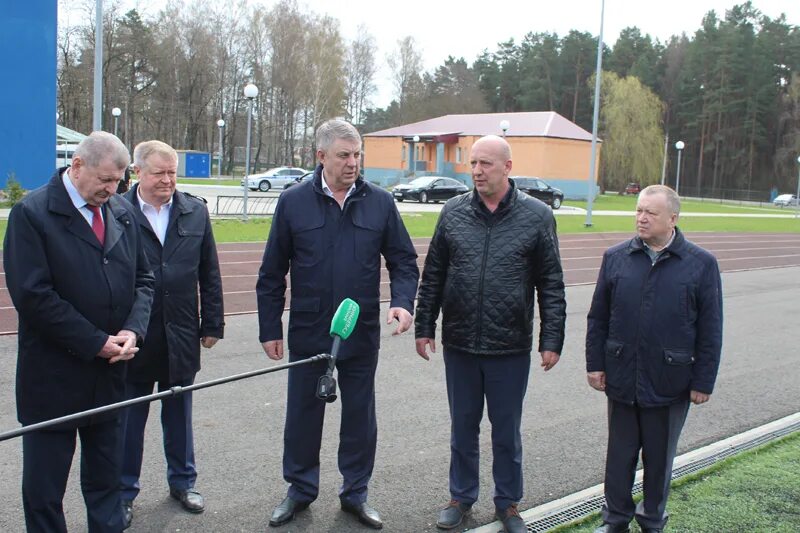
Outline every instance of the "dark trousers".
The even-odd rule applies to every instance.
[[[339,494],[342,499],[357,505],[367,500],[367,487],[373,471],[377,438],[377,425],[375,409],[374,380],[378,359],[377,354],[336,360],[338,390],[342,408],[338,453],[338,464],[343,480]],[[288,392],[284,442],[283,471],[284,479],[291,485],[287,494],[296,501],[307,502],[315,500],[318,495],[320,462],[319,458],[326,402],[316,397],[317,380],[327,370],[327,360],[316,363],[290,368],[288,374]],[[290,362],[306,358],[290,356]]]
[[[123,520],[119,488],[120,462],[120,423],[118,418],[105,422],[83,426],[77,429],[33,432],[23,436],[23,472],[22,491],[26,528],[29,533],[67,532],[62,502],[76,445],[76,432],[81,438],[81,487],[87,510],[88,532],[93,533],[115,533],[123,530]]]
[[[444,357],[451,424],[450,490],[452,499],[471,505],[477,500],[479,487],[479,434],[485,399],[492,430],[493,476],[495,485],[494,502],[497,509],[502,510],[521,501],[523,493],[521,419],[523,402],[527,387],[531,358],[529,353],[503,356],[478,356],[444,347]]]
[[[648,408],[624,404],[608,399],[608,421],[609,431],[605,478],[605,493],[606,503],[602,511],[603,521],[612,524],[627,524],[634,516],[640,525],[647,528],[663,528],[667,521],[666,506],[669,490],[673,463],[680,434],[688,412],[689,404],[688,400],[667,406]],[[640,449],[644,472],[643,483],[643,500],[635,507],[631,493]]]
[[[161,400],[161,421],[163,437],[163,444],[167,465],[167,479],[169,487],[184,490],[194,487],[197,475],[195,464],[192,423],[192,392],[185,392],[179,395]],[[121,478],[122,500],[133,501],[140,491],[140,476],[143,457],[143,444],[145,428],[151,403],[141,403],[126,408],[123,418],[124,438],[124,447]],[[130,399],[151,394],[156,383],[128,383],[126,385],[126,397]],[[173,386],[188,386],[194,382],[194,377],[173,383],[158,383],[158,392],[166,390]]]

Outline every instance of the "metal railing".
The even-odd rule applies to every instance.
[[[243,196],[217,196],[212,214],[220,216],[235,216],[243,214],[244,204]],[[277,203],[278,197],[274,196],[267,197],[261,196],[248,197],[247,210],[247,215],[273,215]]]

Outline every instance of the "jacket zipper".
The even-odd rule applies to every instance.
[[[638,350],[640,334],[640,328],[637,328],[636,341],[634,352],[636,356],[634,360],[636,366],[635,373],[635,380],[634,399],[631,403],[633,406],[636,402],[637,393],[639,389],[639,350]],[[651,262],[651,266],[647,274],[645,285],[646,286],[654,269],[657,264],[667,257],[667,255],[663,253],[657,257],[655,262]],[[642,310],[644,295],[644,290],[640,300],[640,318],[642,315]]]

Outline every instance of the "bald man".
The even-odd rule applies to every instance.
[[[531,362],[534,304],[538,295],[540,322],[539,348],[542,368],[547,371],[557,365],[564,340],[566,306],[555,220],[549,206],[517,190],[509,177],[512,167],[511,149],[505,140],[494,135],[480,138],[471,149],[470,160],[474,190],[454,198],[444,205],[427,255],[416,310],[415,332],[417,353],[426,360],[435,349],[436,320],[441,309],[443,316],[442,339],[451,422],[450,501],[438,516],[437,527],[450,530],[459,526],[477,499],[479,484],[479,430],[485,398],[492,430],[495,513],[508,533],[526,532],[526,527],[516,508],[523,495],[521,425],[522,408]]]

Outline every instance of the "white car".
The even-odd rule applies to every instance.
[[[782,207],[787,206],[795,206],[798,204],[798,200],[796,196],[792,194],[783,194],[776,197],[773,202],[774,205]]]
[[[263,173],[250,175],[240,181],[243,187],[247,182],[247,187],[253,191],[257,190],[266,192],[273,188],[283,189],[288,184],[292,182],[297,178],[307,173],[306,169],[291,167],[275,167]]]

